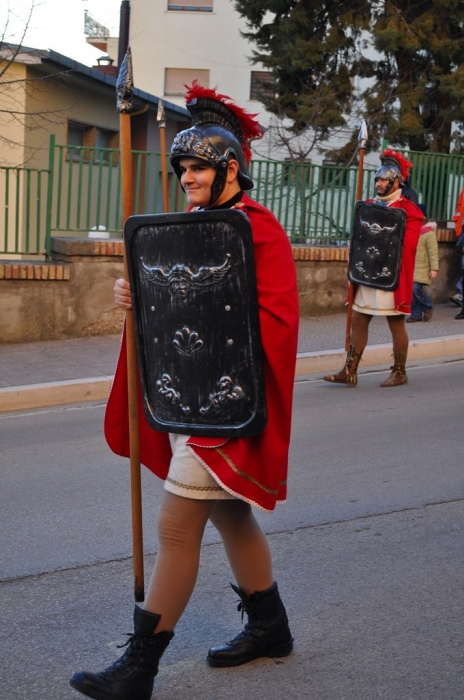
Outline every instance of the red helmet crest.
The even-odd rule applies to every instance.
[[[387,149],[380,155],[380,159],[383,165],[394,165],[400,170],[403,181],[405,181],[409,174],[409,170],[413,167],[413,163],[408,160],[402,153]]]
[[[249,113],[234,103],[232,99],[226,95],[220,94],[214,89],[206,88],[200,85],[195,79],[190,87],[186,85],[186,104],[192,116],[194,125],[205,123],[216,123],[231,131],[238,140],[241,146],[247,166],[251,159],[251,149],[249,143],[252,139],[262,138],[263,128],[255,118],[258,115]]]
[[[190,87],[186,86],[186,106],[192,118],[193,126],[177,134],[171,147],[171,163],[179,179],[182,174],[179,162],[181,158],[193,157],[203,160],[216,170],[216,176],[212,185],[210,207],[217,201],[224,189],[228,170],[228,159],[232,158],[238,162],[238,180],[242,190],[253,189],[253,182],[248,171],[248,165],[251,159],[251,149],[249,144],[251,140],[262,136],[263,129],[255,118],[256,114],[251,114],[236,105],[228,96],[220,94],[214,89],[204,88],[194,81]]]

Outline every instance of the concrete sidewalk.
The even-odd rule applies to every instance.
[[[54,341],[0,345],[0,412],[6,412],[88,401],[107,400],[120,347],[120,335],[113,335]],[[296,376],[297,380],[314,373],[331,371],[342,367],[345,356],[344,345],[346,321],[346,313],[301,319]],[[428,323],[407,324],[410,338],[409,364],[431,358],[464,356],[464,321],[454,320],[460,309],[451,303],[436,305],[432,321]],[[363,357],[362,368],[391,364],[391,338],[386,320],[378,317],[371,321],[369,343]]]

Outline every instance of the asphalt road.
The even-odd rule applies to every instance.
[[[311,698],[315,700],[462,700],[464,693],[463,639],[464,493],[462,430],[463,361],[411,368],[409,385],[395,389],[379,389],[384,373],[364,372],[356,389],[328,385],[313,376],[296,384],[288,502],[272,514],[258,513],[274,552],[276,576],[286,604],[296,642],[294,654],[282,661],[260,660],[239,669],[209,669],[204,662],[206,648],[231,636],[241,626],[227,565],[214,529],[207,530],[198,586],[164,659],[154,695],[159,700],[231,700],[240,697],[275,700]],[[103,406],[84,405],[0,416],[1,529],[0,600],[4,646],[0,664],[0,697],[10,700],[66,700],[81,697],[66,684],[77,668],[99,669],[115,658],[116,646],[131,629],[132,600],[128,463],[110,454],[101,434]],[[148,576],[156,549],[154,526],[162,485],[149,474],[143,474],[146,566]]]

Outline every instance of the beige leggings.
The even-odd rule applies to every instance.
[[[192,594],[198,573],[201,543],[207,522],[211,521],[221,536],[232,572],[239,587],[248,595],[271,587],[274,582],[270,550],[266,537],[255,518],[250,505],[239,499],[218,501],[190,499],[165,491],[158,522],[158,552],[143,608],[162,616],[156,631],[172,631],[180,618]]]
[[[362,354],[368,342],[368,328],[373,316],[353,310],[351,328],[351,343],[354,347],[354,353],[358,355]],[[403,353],[407,355],[409,340],[405,324],[405,317],[402,313],[401,315],[391,315],[386,317],[392,336],[394,353]]]

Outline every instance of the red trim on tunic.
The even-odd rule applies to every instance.
[[[256,270],[260,325],[264,359],[264,371],[268,419],[265,429],[257,436],[229,439],[194,436],[187,443],[226,488],[248,502],[271,512],[277,503],[285,500],[291,423],[292,400],[297,349],[299,313],[295,265],[288,237],[272,213],[245,195],[238,206],[249,216],[252,229]],[[127,364],[124,338],[105,417],[105,436],[111,449],[118,455],[129,457],[128,405],[127,396]],[[140,397],[140,461],[162,479],[166,479],[171,455],[168,434],[151,429],[145,421]]]

